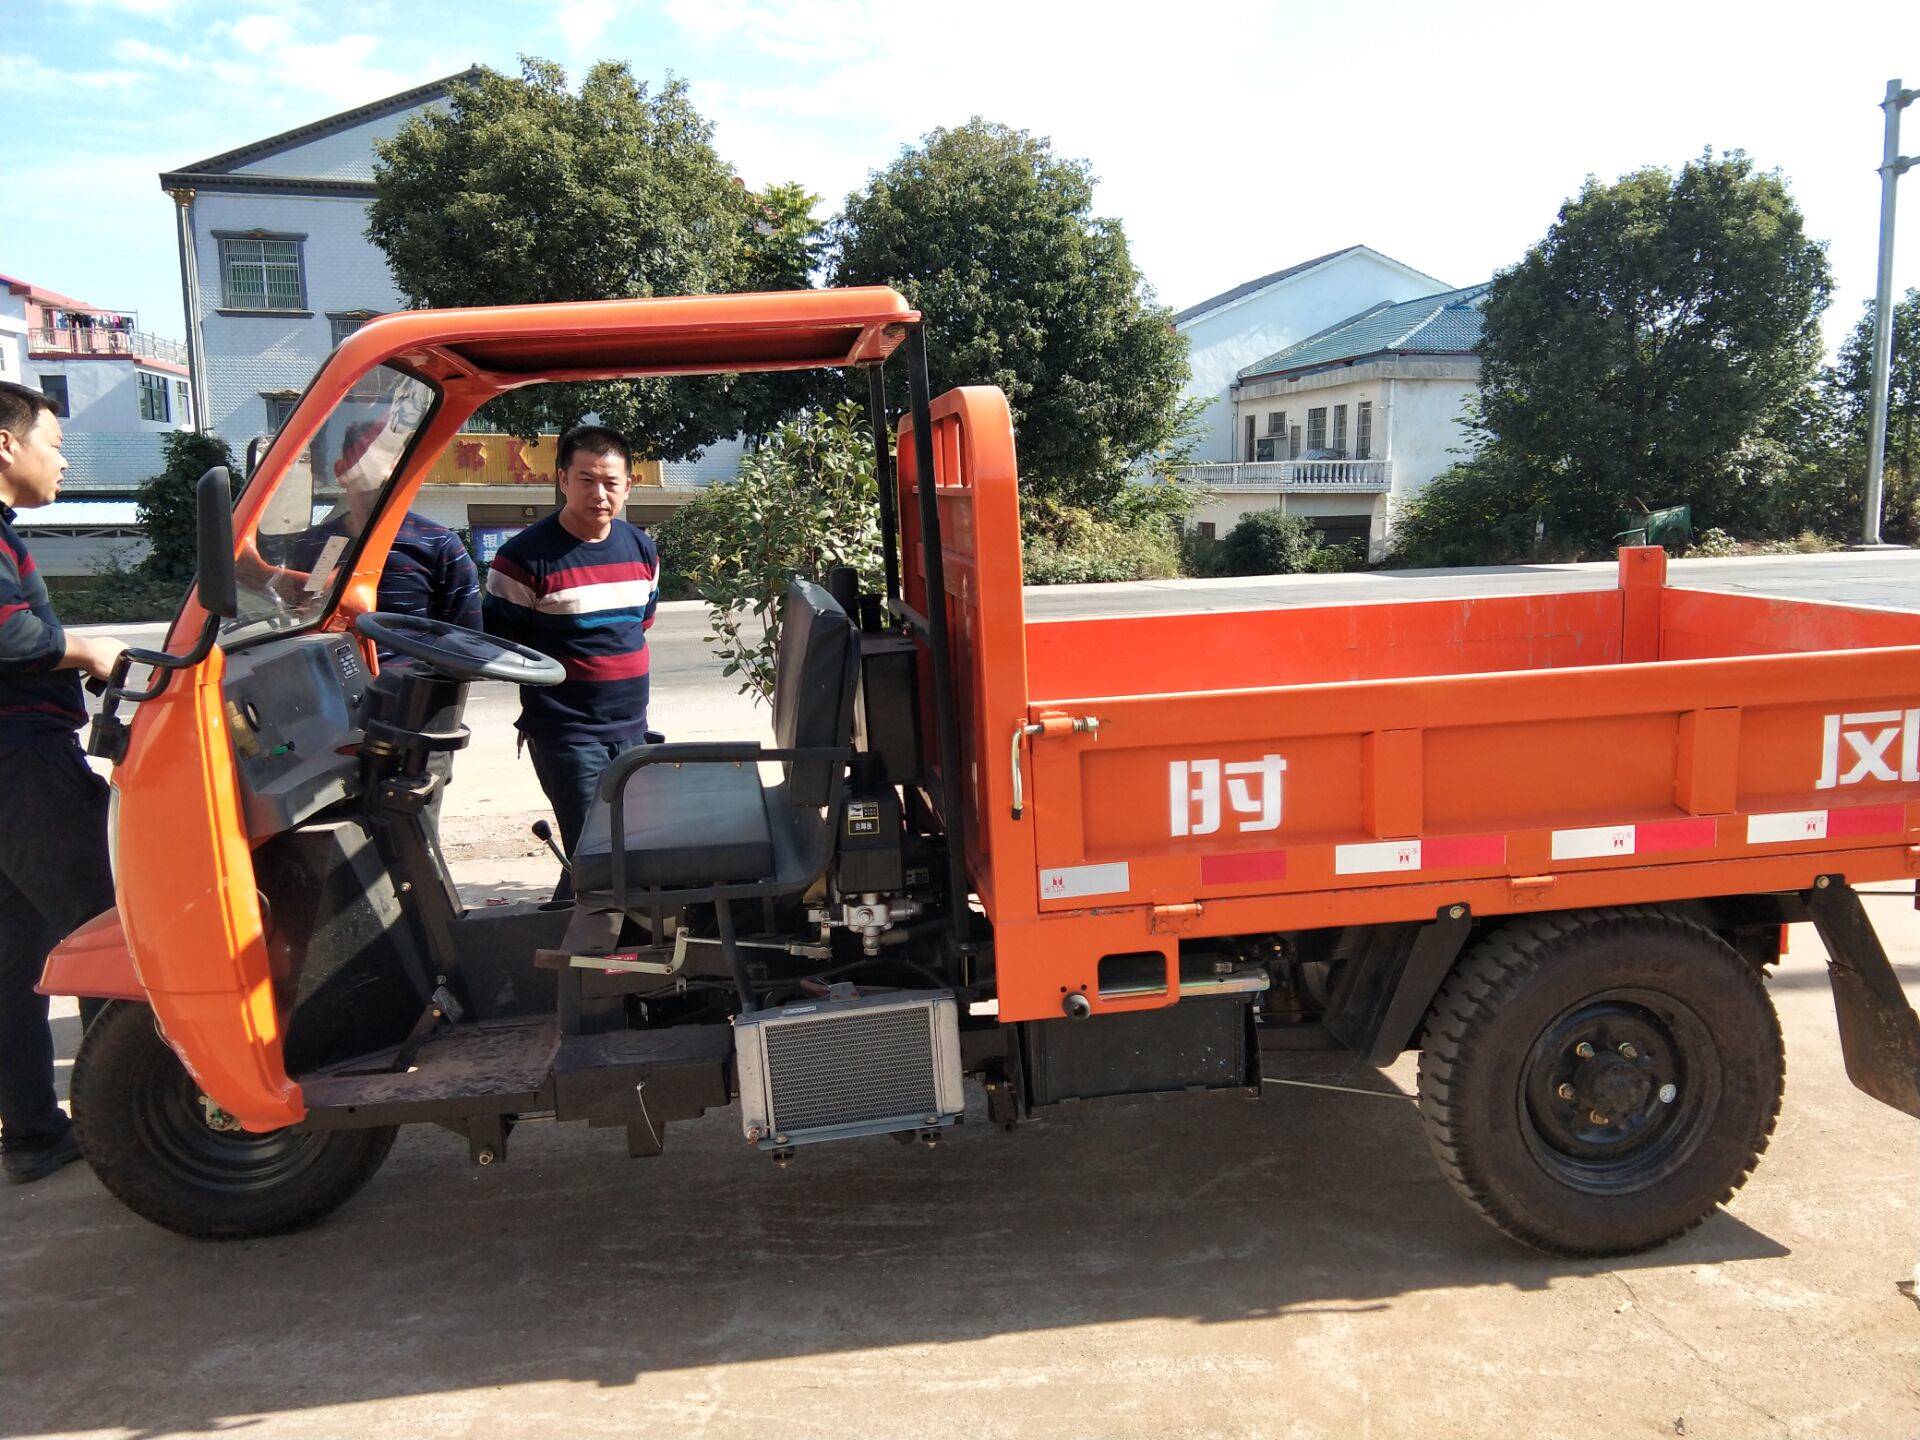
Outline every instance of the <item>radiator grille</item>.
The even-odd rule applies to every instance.
[[[910,1114],[932,1116],[939,1112],[931,1013],[926,1007],[841,1016],[765,1027],[764,1042],[775,1129],[784,1132],[881,1120]]]

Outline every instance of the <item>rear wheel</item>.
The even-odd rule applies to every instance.
[[[212,1239],[254,1238],[298,1229],[324,1217],[356,1193],[382,1163],[398,1132],[392,1127],[354,1131],[306,1131],[292,1128],[263,1133],[241,1131],[204,1097],[156,1029],[152,1011],[143,1005],[115,1001],[88,1027],[75,1062],[71,1093],[75,1130],[91,1167],[110,1191],[143,1218],[187,1236]]]
[[[1778,1021],[1758,973],[1719,937],[1689,919],[1659,910],[1580,912],[1529,919],[1505,926],[1476,945],[1445,985],[1428,1019],[1420,1069],[1420,1104],[1431,1146],[1451,1183],[1489,1222],[1534,1249],[1574,1256],[1630,1253],[1655,1246],[1696,1226],[1743,1183],[1771,1135],[1782,1092],[1784,1065]]]

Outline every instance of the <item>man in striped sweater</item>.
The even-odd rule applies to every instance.
[[[622,518],[630,483],[630,447],[616,431],[587,425],[562,436],[556,461],[562,508],[502,544],[488,571],[482,615],[488,632],[529,646],[562,662],[567,678],[553,687],[522,687],[518,725],[558,823],[564,848],[570,856],[602,773],[616,756],[644,740],[647,729],[650,657],[645,632],[653,623],[657,601],[658,557],[651,538]],[[554,898],[571,898],[571,885],[564,876]]]
[[[39,507],[56,499],[65,466],[60,421],[44,395],[23,385],[0,381],[0,773],[7,787],[7,811],[0,825],[0,1166],[11,1183],[40,1180],[81,1155],[55,1096],[48,1000],[34,991],[51,948],[75,928],[115,905],[107,842],[107,787],[90,769],[74,735],[86,718],[80,674],[107,679],[123,647],[118,641],[69,634],[58,622],[33,558],[12,526],[16,507]]]

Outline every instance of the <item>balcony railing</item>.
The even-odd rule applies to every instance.
[[[151,359],[183,366],[188,364],[186,345],[147,332],[111,329],[103,326],[61,328],[43,328],[30,331],[29,348],[33,354],[69,354],[77,356],[124,356]]]
[[[1181,467],[1177,474],[1180,480],[1214,489],[1275,489],[1300,491],[1387,492],[1391,490],[1392,462],[1387,460],[1298,460],[1225,464],[1203,464]]]

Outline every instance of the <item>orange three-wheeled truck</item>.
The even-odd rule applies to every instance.
[[[931,1140],[963,1116],[969,1075],[1002,1125],[1064,1101],[1176,1091],[1258,1092],[1265,1060],[1313,1049],[1379,1065],[1420,1050],[1420,1107],[1439,1163],[1470,1205],[1518,1241],[1569,1255],[1636,1251],[1687,1230],[1733,1193],[1766,1143],[1782,1096],[1781,1035],[1763,982],[1786,923],[1810,918],[1825,938],[1847,1068],[1861,1089],[1920,1115],[1920,1030],[1852,887],[1920,871],[1920,616],[1668,589],[1660,550],[1626,550],[1609,592],[1034,623],[1023,616],[1015,445],[1005,396],[985,387],[929,396],[922,320],[890,289],[396,313],[346,339],[274,439],[235,507],[221,470],[201,482],[201,574],[163,652],[138,652],[109,688],[91,748],[114,762],[117,904],[53,955],[44,989],[111,998],[80,1047],[71,1090],[80,1137],[100,1178],[141,1216],[192,1236],[259,1236],[314,1221],[354,1193],[411,1121],[457,1130],[479,1164],[503,1160],[515,1125],[543,1118],[616,1128],[634,1156],[659,1153],[668,1124],[738,1101],[749,1144],[784,1159],[807,1143],[888,1133]],[[885,593],[863,593],[851,572],[795,579],[785,603],[773,713],[776,744],[645,744],[613,766],[572,858],[575,903],[461,909],[429,817],[473,681],[556,682],[554,662],[494,638],[373,608],[383,557],[424,474],[479,404],[527,383],[817,366],[869,372]],[[909,389],[892,456],[884,372],[899,351]],[[376,643],[408,661],[377,668]]]

